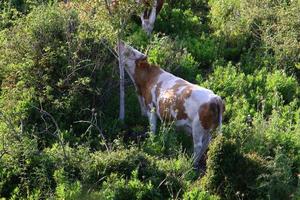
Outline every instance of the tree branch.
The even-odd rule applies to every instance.
[[[53,116],[42,108],[39,108],[35,106],[32,106],[36,109],[42,114],[41,116],[44,121],[46,120],[43,117],[43,115],[48,116],[51,120],[53,124],[54,124],[56,129],[54,133],[52,133],[52,135],[58,138],[59,142],[60,145],[63,151],[64,159],[66,160],[68,159],[65,149],[65,147],[63,139],[62,134],[58,125],[58,124]]]

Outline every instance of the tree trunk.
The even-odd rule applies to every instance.
[[[123,122],[125,118],[125,95],[124,78],[124,64],[120,55],[121,55],[120,48],[120,43],[121,41],[119,37],[118,40],[118,47],[119,63],[119,68],[120,76],[119,74],[120,82],[120,103],[119,116],[119,120]]]

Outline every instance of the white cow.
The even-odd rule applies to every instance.
[[[186,131],[192,135],[194,147],[194,162],[196,167],[201,157],[207,148],[211,138],[210,131],[218,126],[221,126],[223,113],[225,109],[224,103],[221,98],[213,93],[212,91],[188,82],[165,71],[157,66],[148,63],[146,55],[127,45],[121,43],[119,47],[121,52],[120,55],[125,65],[125,69],[134,83],[137,90],[139,101],[141,105],[142,112],[148,116],[150,125],[150,129],[154,134],[156,131],[157,118],[163,121],[174,121],[176,126],[183,127]]]

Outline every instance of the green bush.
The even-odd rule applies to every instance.
[[[209,0],[177,1],[167,0],[157,19],[153,35],[149,38],[141,28],[137,16],[126,17],[126,27],[121,35],[123,40],[144,52],[148,50],[148,57],[151,62],[178,76],[212,90],[225,100],[226,108],[222,129],[222,135],[215,138],[215,131],[212,132],[213,138],[207,157],[207,170],[202,179],[192,168],[193,139],[181,132],[176,133],[172,124],[161,123],[157,135],[147,133],[149,124],[147,118],[141,118],[135,89],[126,83],[126,121],[121,123],[117,118],[119,106],[118,64],[113,51],[120,23],[119,15],[124,15],[137,9],[123,1],[122,6],[129,11],[110,15],[107,11],[103,1],[73,1],[66,4],[60,1],[16,0],[0,3],[0,197],[6,199],[188,199],[299,199],[300,146],[299,87],[298,73],[299,63],[298,27],[299,4],[295,1],[253,1],[237,0],[223,1]]]
[[[244,155],[239,151],[238,146],[234,141],[227,140],[222,136],[218,136],[215,140],[211,146],[208,153],[207,168],[207,173],[203,179],[203,183],[210,192],[215,193],[226,199],[242,198],[245,199],[255,199],[259,197],[258,193],[256,189],[256,180],[261,173],[265,171],[264,166],[264,160],[255,154],[251,155]]]
[[[199,180],[196,181],[190,186],[188,190],[184,193],[183,198],[185,200],[219,200],[220,198],[216,195],[212,195],[205,191],[201,185],[201,181]]]
[[[299,41],[295,38],[299,37],[299,32],[297,27],[299,27],[298,15],[300,7],[298,2],[273,1],[265,0],[257,2],[253,1],[238,0],[222,1],[210,0],[209,5],[211,9],[209,14],[211,21],[212,28],[215,30],[215,34],[224,39],[226,46],[237,49],[240,56],[247,49],[253,52],[252,57],[254,56],[260,59],[260,65],[261,65],[271,58],[274,62],[270,62],[273,66],[268,67],[279,67],[284,69],[290,73],[296,73],[299,78],[299,74],[296,68],[298,62],[299,64]],[[251,56],[248,62],[252,61]],[[229,50],[225,47],[225,51]]]
[[[291,76],[287,76],[285,72],[277,70],[272,73],[268,74],[266,78],[266,88],[268,92],[272,92],[273,91],[279,93],[280,97],[281,95],[284,102],[285,103],[289,103],[295,99],[299,97],[300,93],[298,84],[297,80],[293,77]]]
[[[103,184],[103,185],[100,191],[99,190],[99,195],[100,199],[125,199],[160,199],[162,198],[155,187],[149,182],[145,184],[140,181],[137,176],[137,171],[133,171],[130,179],[126,180],[119,175],[117,174],[111,174]]]
[[[84,133],[90,124],[84,123],[73,123],[76,121],[90,121],[91,116],[98,112],[99,114],[103,108],[102,104],[110,98],[107,91],[102,84],[114,81],[111,79],[105,79],[109,74],[113,74],[113,58],[106,46],[99,42],[99,39],[91,38],[85,38],[81,35],[86,31],[86,26],[82,27],[79,21],[78,15],[76,11],[72,10],[67,11],[60,8],[56,5],[50,6],[44,6],[34,9],[27,17],[11,30],[4,32],[3,37],[2,44],[5,48],[1,50],[1,67],[4,71],[2,75],[4,84],[2,88],[1,107],[3,111],[15,110],[27,124],[26,128],[32,128],[40,131],[53,122],[48,116],[43,116],[36,107],[41,107],[50,114],[52,115],[60,129],[64,130],[75,131],[78,136]],[[41,144],[47,146],[53,142],[53,137],[46,137],[44,133],[37,136],[42,139]],[[96,136],[95,140],[90,144],[95,147],[99,144],[96,138],[100,139],[94,128],[91,131],[90,135]],[[56,132],[53,128],[48,132]],[[25,96],[28,96],[28,100],[25,102]],[[74,138],[73,142],[79,141]],[[96,119],[99,115],[94,115]]]
[[[22,137],[21,141],[14,141],[12,144],[11,142],[9,147],[4,149],[5,151],[10,152],[3,155],[1,159],[1,170],[0,193],[1,197],[11,198],[14,199],[14,198],[18,199],[38,195],[38,197],[43,198],[50,196],[51,189],[50,188],[53,183],[52,173],[55,164],[52,162],[51,158],[44,154],[39,152],[37,145],[37,139]]]
[[[182,49],[179,45],[177,41],[170,38],[166,36],[160,37],[157,35],[151,43],[150,42],[148,57],[150,62],[156,64],[160,65],[162,68],[167,70],[167,71],[186,79],[191,80],[195,79],[195,75],[197,71],[198,64],[195,60],[193,56],[184,48]]]
[[[176,135],[173,124],[170,124],[162,123],[160,127],[159,132],[157,135],[150,135],[144,143],[143,146],[144,151],[150,154],[150,155],[154,155],[158,156],[162,154],[166,155],[173,156],[177,155],[180,151],[182,149],[178,149],[179,144],[177,140]]]
[[[289,75],[289,77],[283,72],[279,70],[274,70],[274,72],[268,73],[267,69],[263,68],[259,70],[255,70],[252,74],[246,74],[242,71],[240,66],[235,66],[230,63],[226,67],[216,66],[211,76],[209,76],[208,80],[203,83],[201,79],[198,81],[200,85],[211,89],[221,96],[226,97],[225,101],[228,106],[226,106],[226,115],[231,116],[232,113],[240,113],[240,111],[234,109],[233,104],[238,100],[233,98],[236,97],[245,98],[245,105],[242,109],[246,109],[243,116],[252,115],[259,110],[264,109],[265,114],[271,114],[272,108],[280,105],[282,101],[286,104],[290,103],[291,101],[299,96],[299,92],[297,80]],[[237,109],[241,110],[242,105],[237,105]]]
[[[168,3],[163,6],[165,7],[160,14],[156,24],[155,27],[162,32],[168,34],[172,34],[176,33],[176,35],[182,35],[190,34],[194,35],[198,33],[201,29],[201,24],[200,19],[201,18],[196,15],[194,15],[191,9],[184,10],[175,8],[171,9],[170,10]]]
[[[55,190],[56,198],[59,199],[80,199],[81,194],[82,186],[79,181],[73,182],[74,183],[69,182],[69,179],[65,176],[64,171],[63,169],[60,169],[54,172],[54,178],[56,182],[57,185]]]
[[[207,34],[203,34],[199,37],[185,37],[181,40],[182,46],[186,47],[187,49],[196,60],[200,63],[201,67],[208,68],[209,68],[216,59],[220,57],[221,52],[219,52],[219,46],[220,46],[219,42],[215,39],[206,35]]]
[[[263,119],[263,115],[260,113],[255,116],[251,125],[245,133],[245,134],[253,136],[250,138],[245,138],[243,148],[247,151],[255,151],[261,155],[265,157],[272,157],[276,154],[275,150],[278,148],[281,148],[283,153],[289,156],[293,166],[298,166],[300,161],[298,154],[300,147],[298,140],[299,136],[299,128],[298,124],[299,119],[296,114],[298,109],[291,105],[278,108],[274,109],[272,114],[268,120]]]
[[[50,0],[7,0],[9,1],[5,1],[1,2],[0,7],[0,30],[13,26],[18,18],[22,17],[27,14],[35,7],[42,4],[46,4],[49,2],[54,2],[53,0],[49,1]]]
[[[292,168],[290,159],[284,154],[279,151],[278,148],[274,158],[267,163],[267,169],[268,173],[262,173],[258,178],[258,189],[262,196],[264,196],[271,199],[286,199],[290,198],[290,196],[293,190],[294,190],[292,182],[293,182]]]
[[[86,168],[87,178],[91,178],[95,182],[103,177],[108,175],[112,173],[116,173],[121,174],[126,178],[130,177],[131,173],[136,169],[140,167],[146,167],[145,173],[151,172],[151,170],[152,164],[143,152],[138,152],[138,149],[131,148],[133,149],[123,149],[118,151],[108,152],[95,152],[92,156],[92,160],[91,158],[92,163]],[[88,182],[92,182],[90,179]],[[143,168],[140,169],[143,170]]]

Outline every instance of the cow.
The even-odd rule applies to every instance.
[[[162,8],[164,1],[165,0],[153,0],[153,2],[150,0],[136,0],[137,5],[138,4],[142,4],[147,7],[140,15],[141,23],[142,21],[142,26],[143,30],[147,33],[148,36],[150,36],[152,31],[153,31],[155,21],[158,14]],[[112,10],[116,7],[118,6],[118,1],[120,0],[111,0],[111,8]]]
[[[183,127],[186,131],[192,135],[194,150],[194,161],[195,167],[197,167],[199,160],[206,150],[211,139],[210,131],[218,126],[221,126],[222,122],[223,114],[225,110],[225,106],[221,98],[215,94],[210,90],[191,83],[185,80],[165,71],[159,67],[148,63],[147,56],[132,47],[122,42],[118,45],[121,59],[124,63],[125,69],[132,80],[137,91],[138,97],[142,110],[148,117],[150,125],[150,131],[154,133],[156,132],[157,117],[163,122],[174,121],[176,127]]]

